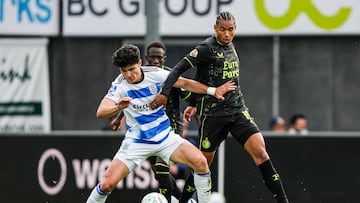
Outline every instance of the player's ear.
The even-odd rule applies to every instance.
[[[140,65],[141,67],[142,63],[142,59],[139,59],[138,61],[138,65]]]

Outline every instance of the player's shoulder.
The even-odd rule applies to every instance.
[[[205,54],[209,52],[214,45],[216,44],[216,40],[214,36],[212,36],[207,38],[201,42],[197,44],[196,48],[193,50],[195,52],[194,50],[196,50],[196,53],[198,52],[202,53],[206,53]],[[193,53],[192,53],[193,55],[195,54]]]
[[[207,38],[202,42],[205,44],[209,44],[216,43],[216,38],[213,34],[213,36],[211,36]]]
[[[147,72],[158,72],[159,70],[159,68],[155,66],[143,66],[141,67],[144,73]]]
[[[167,66],[163,66],[163,69],[169,71],[173,70],[171,68]]]
[[[120,74],[115,78],[116,79],[112,82],[120,84],[121,83],[126,81],[126,80],[122,74]]]
[[[142,69],[145,75],[146,74],[161,74],[165,72],[169,72],[169,70],[162,69],[155,66],[143,66]]]

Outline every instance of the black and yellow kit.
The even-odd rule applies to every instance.
[[[161,94],[168,95],[169,89],[176,80],[179,75],[191,68],[197,68],[196,80],[209,86],[216,87],[221,85],[228,81],[233,81],[237,86],[236,90],[224,94],[225,100],[219,100],[212,96],[208,95],[198,95],[197,109],[200,116],[199,137],[198,136],[199,148],[203,151],[214,151],[227,136],[229,132],[242,146],[250,136],[259,130],[253,119],[250,115],[244,101],[240,86],[240,61],[233,43],[225,45],[218,42],[215,36],[211,36],[199,44],[176,65],[166,81]]]

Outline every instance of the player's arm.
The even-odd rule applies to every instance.
[[[230,91],[232,91],[236,89],[236,85],[233,81],[229,81],[220,86],[216,88],[214,87],[210,87],[194,80],[188,79],[187,78],[179,77],[175,84],[173,85],[176,87],[181,88],[200,94],[206,94],[211,95],[217,98],[218,99],[222,100],[224,99],[223,95]]]
[[[212,95],[213,96],[220,100],[224,100],[224,99],[223,95],[230,91],[232,91],[236,89],[236,85],[233,81],[229,81],[220,86],[216,88],[214,87],[210,87],[199,82],[189,79],[181,77],[180,76],[174,85],[176,87],[185,89],[195,93]],[[166,104],[167,99],[166,95],[158,94],[155,99],[150,104],[151,109],[155,109],[162,105]]]
[[[113,101],[113,100],[106,98],[103,99],[99,105],[96,113],[96,117],[101,118],[105,118],[115,114],[116,113],[128,107],[130,103],[131,98],[127,97],[122,97],[124,98],[121,98],[118,104]]]
[[[124,116],[124,112],[122,111],[118,112],[118,113],[115,118],[113,118],[110,122],[110,126],[113,131],[116,131],[119,127]]]
[[[183,59],[179,62],[178,62],[170,72],[170,73],[168,76],[166,81],[165,81],[161,91],[161,94],[166,96],[167,98],[170,94],[170,92],[175,83],[178,79],[182,73],[183,73],[190,68],[191,68],[191,65],[184,59]]]

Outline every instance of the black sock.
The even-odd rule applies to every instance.
[[[177,186],[175,177],[173,175],[169,174],[169,177],[173,186],[173,189],[172,194],[175,198],[180,199],[181,195],[181,191]]]
[[[195,188],[194,179],[193,173],[190,173],[186,180],[181,196],[179,203],[187,203],[190,198],[192,197],[196,190]]]
[[[265,184],[272,193],[274,198],[276,199],[278,203],[288,203],[288,200],[285,192],[283,186],[282,182],[279,175],[276,171],[270,159],[269,159],[258,166],[262,174]]]
[[[154,167],[155,171],[155,177],[159,184],[159,193],[163,194],[170,203],[171,201],[171,197],[173,190],[173,186],[172,182],[170,178],[169,172],[169,168],[166,164],[156,163]]]

